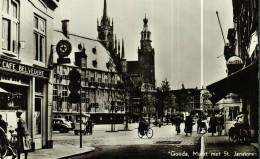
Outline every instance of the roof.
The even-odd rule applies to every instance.
[[[65,37],[63,33],[61,31],[55,30],[54,29],[53,36],[53,44],[55,45],[61,40],[66,40],[70,42],[72,46],[72,50],[69,56],[67,57],[71,59],[71,63],[69,64],[63,64],[69,66],[73,66],[75,67],[74,63],[75,61],[75,52],[80,52],[79,48],[78,50],[78,45],[80,44],[86,49],[85,52],[87,56],[87,68],[89,69],[105,71],[108,71],[108,69],[106,65],[112,59],[109,52],[100,42],[99,40],[88,38],[86,37],[73,34],[70,34],[70,35],[69,39]],[[56,52],[56,48],[53,49],[55,50],[54,53],[53,57],[54,59],[54,63],[57,63],[57,60],[58,56]],[[93,61],[97,60],[97,67],[94,67],[93,65]],[[91,49],[96,48],[96,53],[93,53]],[[115,68],[114,67],[113,71],[116,72]]]
[[[127,61],[127,72],[130,74],[138,74],[139,70],[139,62],[137,61]]]

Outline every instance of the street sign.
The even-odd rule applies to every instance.
[[[57,61],[58,64],[62,64],[69,63],[71,62],[70,58],[58,58]]]

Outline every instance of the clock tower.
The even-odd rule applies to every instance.
[[[144,24],[143,29],[141,32],[141,41],[140,39],[141,48],[138,47],[138,59],[142,81],[143,83],[147,83],[155,87],[155,75],[154,58],[154,54],[155,56],[154,50],[151,45],[152,40],[151,39],[151,33],[148,28],[148,20],[145,14],[145,18],[143,20]]]
[[[111,23],[110,20],[110,19],[107,15],[107,5],[106,0],[104,0],[104,6],[103,15],[101,19],[101,20],[100,24],[98,19],[97,22],[97,24],[98,38],[106,49],[111,52],[112,52],[114,48],[113,37],[113,19]]]

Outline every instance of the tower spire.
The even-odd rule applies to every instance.
[[[124,44],[124,39],[122,37],[122,51],[121,56],[122,54],[121,59],[125,59]]]
[[[120,39],[118,39],[118,54],[120,58]]]
[[[117,38],[115,33],[115,51],[117,54]]]
[[[104,0],[104,4],[103,17],[105,20],[107,17],[107,7],[106,0]]]

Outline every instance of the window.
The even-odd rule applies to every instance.
[[[53,101],[57,101],[57,94],[58,96],[57,86],[54,86],[53,89]]]
[[[92,63],[92,64],[96,69],[97,67],[97,60],[93,60]]]
[[[68,87],[67,86],[63,86],[62,93],[62,100],[63,102],[67,102],[68,98]]]
[[[81,58],[81,64],[82,68],[86,68],[87,66],[87,59],[85,58]]]
[[[19,5],[13,0],[3,0],[1,1],[2,11],[2,50],[5,54],[13,57],[17,57],[18,51],[18,28],[19,22],[18,15]]]
[[[95,55],[96,53],[96,47],[94,47],[93,49],[92,47],[92,51]]]
[[[46,35],[45,20],[35,15],[34,20],[34,40],[35,60],[39,62],[44,63],[45,61],[45,47]]]
[[[86,91],[87,90],[83,89],[81,91],[81,103],[86,103]]]

